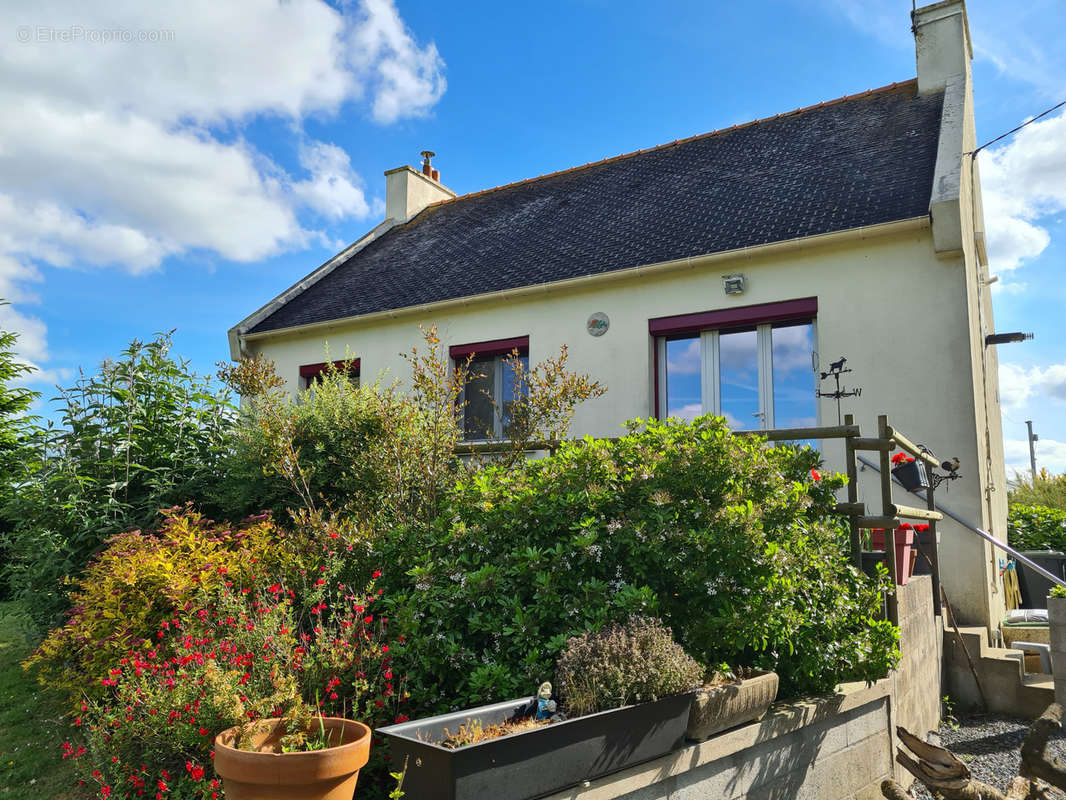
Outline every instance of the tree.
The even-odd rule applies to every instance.
[[[237,415],[228,390],[193,372],[188,362],[170,354],[171,333],[160,333],[149,342],[133,341],[117,360],[106,360],[95,375],[81,375],[72,386],[60,390],[56,408],[60,423],[26,426],[25,443],[12,467],[14,491],[2,511],[14,526],[6,536],[5,576],[16,596],[26,604],[27,611],[42,626],[50,624],[66,606],[63,578],[79,574],[93,554],[112,536],[131,528],[155,528],[161,520],[158,511],[190,500],[212,499],[221,472],[220,465],[231,449],[231,431]],[[205,503],[208,514],[217,511]]]
[[[24,446],[28,420],[25,414],[39,394],[27,388],[11,385],[18,379],[35,371],[33,367],[19,360],[15,350],[19,334],[0,328],[0,510],[8,503],[11,497],[16,466]],[[10,526],[0,515],[0,559],[7,562],[7,551],[3,544]],[[0,598],[7,593],[0,589]],[[0,306],[8,305],[0,299]]]
[[[0,328],[0,464],[7,466],[2,459],[10,458],[18,447],[24,422],[24,414],[39,394],[27,388],[10,385],[16,380],[35,371],[34,367],[19,360],[15,352],[18,337],[17,333]],[[4,469],[0,475],[11,475],[10,470]],[[0,307],[9,304],[0,299]]]

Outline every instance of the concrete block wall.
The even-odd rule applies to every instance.
[[[892,774],[889,708],[892,680],[886,679],[869,686],[851,683],[834,696],[774,706],[760,722],[744,726],[678,750],[664,757],[553,796],[552,800],[693,800],[711,798],[726,800],[801,800],[805,798],[855,800],[879,797],[878,783]]]
[[[880,782],[890,777],[909,787],[911,777],[894,762],[896,724],[922,736],[939,725],[941,685],[939,619],[933,616],[931,578],[920,575],[899,590],[902,658],[898,670],[874,684],[859,683],[842,685],[836,695],[774,705],[761,721],[743,726],[630,769],[554,795],[551,800],[851,800],[874,800],[881,797]]]
[[[893,676],[893,738],[896,725],[901,725],[914,734],[922,737],[938,728],[940,719],[941,678],[943,654],[942,618],[934,616],[932,610],[932,579],[930,575],[912,576],[907,586],[898,587],[901,661]]]
[[[1066,705],[1066,598],[1050,597],[1047,600],[1049,619],[1049,635],[1054,685],[1054,701]]]

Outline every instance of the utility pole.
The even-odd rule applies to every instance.
[[[1033,425],[1032,420],[1027,420],[1026,423],[1028,430],[1028,440],[1033,483],[1037,478],[1037,473],[1035,453],[1035,444],[1039,439],[1038,435],[1033,433]]]

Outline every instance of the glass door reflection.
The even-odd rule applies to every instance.
[[[756,429],[765,427],[767,422],[760,408],[759,393],[759,375],[758,340],[756,330],[720,332],[718,339],[719,363],[720,411],[732,429]]]

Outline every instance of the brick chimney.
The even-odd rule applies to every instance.
[[[435,154],[430,151],[422,151],[423,160],[421,172],[405,165],[385,172],[386,180],[386,218],[393,219],[398,225],[408,221],[432,203],[456,197],[456,193],[443,186],[439,181],[440,172],[432,167],[431,159]]]

